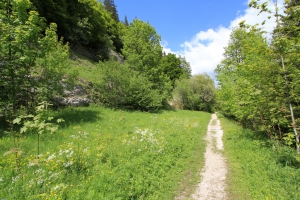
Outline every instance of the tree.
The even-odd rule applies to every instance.
[[[117,22],[119,22],[119,18],[116,6],[114,2],[114,0],[104,0],[104,3],[105,9],[111,13],[113,19]]]
[[[99,93],[98,97],[101,103],[108,106],[115,108],[122,107],[140,110],[147,111],[154,111],[162,107],[163,97],[158,91],[152,89],[153,85],[148,78],[137,72],[132,70],[126,65],[121,64],[116,61],[111,60],[104,63],[99,63],[97,69],[99,72],[99,76],[95,77],[94,82],[96,86]]]
[[[123,22],[125,26],[129,26],[129,23],[126,15],[125,14],[124,21],[125,22]]]
[[[218,101],[220,103],[220,107],[226,115],[233,117],[247,126],[267,132],[272,139],[272,128],[276,129],[286,122],[285,120],[275,120],[281,118],[284,113],[280,112],[270,112],[271,110],[275,111],[276,110],[280,111],[280,107],[282,106],[282,100],[274,97],[282,95],[282,91],[278,87],[278,83],[280,79],[277,67],[272,64],[271,52],[267,44],[266,39],[262,36],[263,32],[255,27],[249,27],[241,23],[241,27],[233,30],[230,39],[229,44],[225,49],[224,58],[215,71],[219,82]]]
[[[160,67],[163,71],[163,73],[167,75],[171,81],[174,89],[175,85],[176,80],[183,78],[188,78],[191,76],[191,72],[189,63],[183,57],[179,56],[178,58],[175,54],[173,54],[170,53],[164,56],[163,56],[160,62]]]
[[[214,110],[215,98],[215,92],[214,81],[206,74],[200,74],[198,75],[193,76],[189,79],[182,79],[177,81],[173,96],[174,96],[175,101],[179,101],[180,104],[183,109],[191,110],[195,110],[211,112]]]
[[[300,109],[299,105],[300,101],[299,95],[300,89],[300,78],[299,80],[300,67],[299,38],[300,34],[299,33],[300,11],[300,5],[299,1],[286,1],[286,7],[285,14],[279,18],[278,13],[278,8],[276,8],[276,16],[277,26],[273,33],[273,40],[271,46],[274,51],[274,57],[278,59],[278,64],[282,69],[282,77],[284,80],[285,102],[288,106],[290,113],[291,123],[290,123],[293,130],[298,154],[300,154],[300,136],[298,131],[300,115]],[[288,140],[291,140],[290,133],[286,133],[284,137]],[[277,0],[276,5],[277,7]]]
[[[0,75],[0,86],[2,89],[0,96],[1,107],[15,115],[17,111],[18,106],[25,105],[28,111],[30,103],[43,99],[48,100],[53,95],[57,94],[62,91],[59,82],[65,74],[65,65],[68,58],[68,46],[58,42],[58,38],[56,34],[56,24],[51,24],[47,29],[43,20],[36,11],[32,11],[32,5],[29,0],[12,0],[0,3],[1,9],[0,17],[1,23],[1,29],[0,36],[1,40],[0,49],[0,58],[1,62]],[[45,33],[44,37],[42,34],[43,30]]]
[[[284,15],[279,15],[278,11],[277,0],[274,1],[276,7],[276,11],[274,14],[276,21],[277,26],[273,32],[273,39],[271,45],[274,66],[279,67],[278,71],[280,74],[279,81],[276,82],[279,90],[283,91],[283,95],[282,102],[283,100],[282,110],[289,110],[290,118],[290,125],[286,124],[285,131],[283,139],[290,145],[292,137],[295,137],[296,144],[298,153],[300,154],[300,137],[298,131],[300,112],[299,106],[300,100],[298,97],[298,93],[300,88],[299,85],[300,81],[298,77],[299,71],[299,34],[299,24],[300,18],[299,5],[299,1],[285,1],[285,5],[286,9]],[[249,5],[255,8],[260,10],[260,12],[266,12],[271,13],[267,6],[267,3],[259,4],[256,0],[252,0]],[[291,127],[293,131],[293,134],[289,133]],[[284,117],[286,120],[288,119]]]
[[[179,55],[179,58],[181,62],[180,67],[183,71],[182,77],[185,78],[189,78],[193,75],[191,75],[192,71],[191,70],[190,63],[187,62],[185,58],[186,57],[183,57]]]
[[[149,24],[137,19],[133,19],[135,20],[128,26],[123,35],[122,40],[123,38],[124,47],[122,51],[125,58],[130,65],[131,65],[132,69],[136,71],[150,73],[150,71],[158,67],[160,60],[162,56],[162,48],[160,44],[161,39],[159,35],[157,34],[155,29]]]
[[[278,15],[278,7],[274,15],[277,22],[277,26],[272,34],[273,38],[269,45],[263,36],[263,32],[255,26],[247,26],[244,22],[240,24],[240,28],[233,30],[228,46],[225,49],[225,58],[216,69],[217,77],[219,83],[218,98],[221,108],[224,113],[233,117],[245,125],[257,130],[264,131],[272,139],[278,140],[282,143],[289,145],[293,144],[292,140],[296,138],[295,143],[300,153],[300,141],[297,127],[299,126],[300,109],[299,105],[300,101],[299,95],[300,89],[299,85],[300,83],[299,75],[300,71],[299,62],[299,23],[300,19],[299,4],[297,1],[286,1],[286,9],[284,15]],[[259,4],[256,0],[252,0],[249,5],[264,12],[272,13],[268,8],[266,3]]]
[[[162,48],[160,44],[161,39],[154,28],[149,24],[137,19],[134,19],[129,26],[123,29],[122,38],[124,46],[122,52],[125,58],[127,63],[131,69],[148,78],[151,83],[153,84],[152,88],[159,91],[164,97],[164,102],[170,97],[172,88],[171,83],[168,77],[164,74],[163,69],[159,66],[162,55]]]
[[[162,57],[161,61],[160,62],[160,66],[165,74],[168,76],[172,83],[173,88],[175,85],[175,81],[179,79],[183,74],[184,72],[181,68],[181,63],[180,59],[177,58],[175,54],[169,54],[167,55]]]
[[[45,0],[41,1],[37,0],[32,0],[33,4],[40,15],[46,19],[47,23],[51,23],[53,22],[57,24],[57,35],[64,38],[65,42],[69,42],[72,48],[78,47],[87,49],[90,52],[89,57],[95,60],[104,60],[109,58],[108,54],[113,45],[112,44],[114,30],[110,27],[116,26],[114,21],[114,26],[111,22],[112,19],[110,14],[107,13],[102,3],[95,0]],[[105,16],[109,15],[109,17]]]

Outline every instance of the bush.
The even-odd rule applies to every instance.
[[[201,74],[193,76],[189,79],[183,79],[176,82],[176,86],[174,90],[174,97],[175,101],[179,101],[179,104],[182,109],[192,110],[196,110],[212,112],[214,107],[215,99],[215,89],[213,80],[206,74],[200,75]]]
[[[146,111],[158,109],[162,107],[165,96],[158,91],[153,89],[153,83],[146,77],[130,69],[127,65],[123,65],[115,61],[108,61],[104,63],[99,63],[97,71],[99,71],[99,74],[94,81],[99,92],[99,101],[110,107],[124,107],[141,110],[146,110]]]

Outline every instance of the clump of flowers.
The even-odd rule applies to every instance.
[[[142,129],[137,127],[134,133],[136,133],[128,140],[127,144],[129,145],[134,144],[138,145],[138,149],[137,150],[138,152],[145,151],[155,152],[158,153],[162,153],[163,151],[164,142],[164,138],[159,138],[156,136],[159,132],[161,130],[153,130],[146,128],[147,129]]]

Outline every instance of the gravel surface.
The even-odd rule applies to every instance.
[[[216,114],[212,114],[212,118],[208,126],[207,134],[206,138],[207,144],[205,155],[205,165],[201,173],[201,182],[197,186],[196,190],[192,196],[192,199],[199,200],[217,200],[226,199],[226,194],[225,190],[226,186],[226,182],[225,182],[227,170],[226,161],[224,156],[221,152],[224,150],[222,138],[223,134],[223,130],[221,129],[220,122],[218,119]]]

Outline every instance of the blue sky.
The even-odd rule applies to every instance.
[[[213,71],[223,57],[223,48],[227,45],[232,28],[238,25],[240,21],[245,20],[250,24],[262,22],[267,16],[264,14],[257,17],[258,11],[248,8],[249,0],[163,0],[114,0],[117,7],[120,20],[123,21],[126,14],[129,23],[136,17],[141,20],[149,22],[156,30],[162,39],[161,43],[165,52],[179,54],[185,57],[191,65],[193,75],[206,72],[213,77]],[[266,30],[270,32],[275,25],[272,21],[267,24]],[[283,0],[279,0],[281,6]],[[273,7],[272,2],[269,6]]]
[[[216,28],[221,25],[226,26],[230,26],[230,21],[236,18],[238,12],[244,11],[247,7],[247,2],[244,0],[230,0],[229,4],[224,0],[212,0],[208,1],[200,0],[115,0],[119,15],[120,20],[123,21],[126,14],[128,21],[132,21],[136,17],[144,21],[148,21],[156,29],[157,33],[161,35],[163,41],[168,41],[168,47],[175,51],[181,50],[180,44],[181,46],[185,41],[190,40],[201,30],[206,30],[214,27]]]

